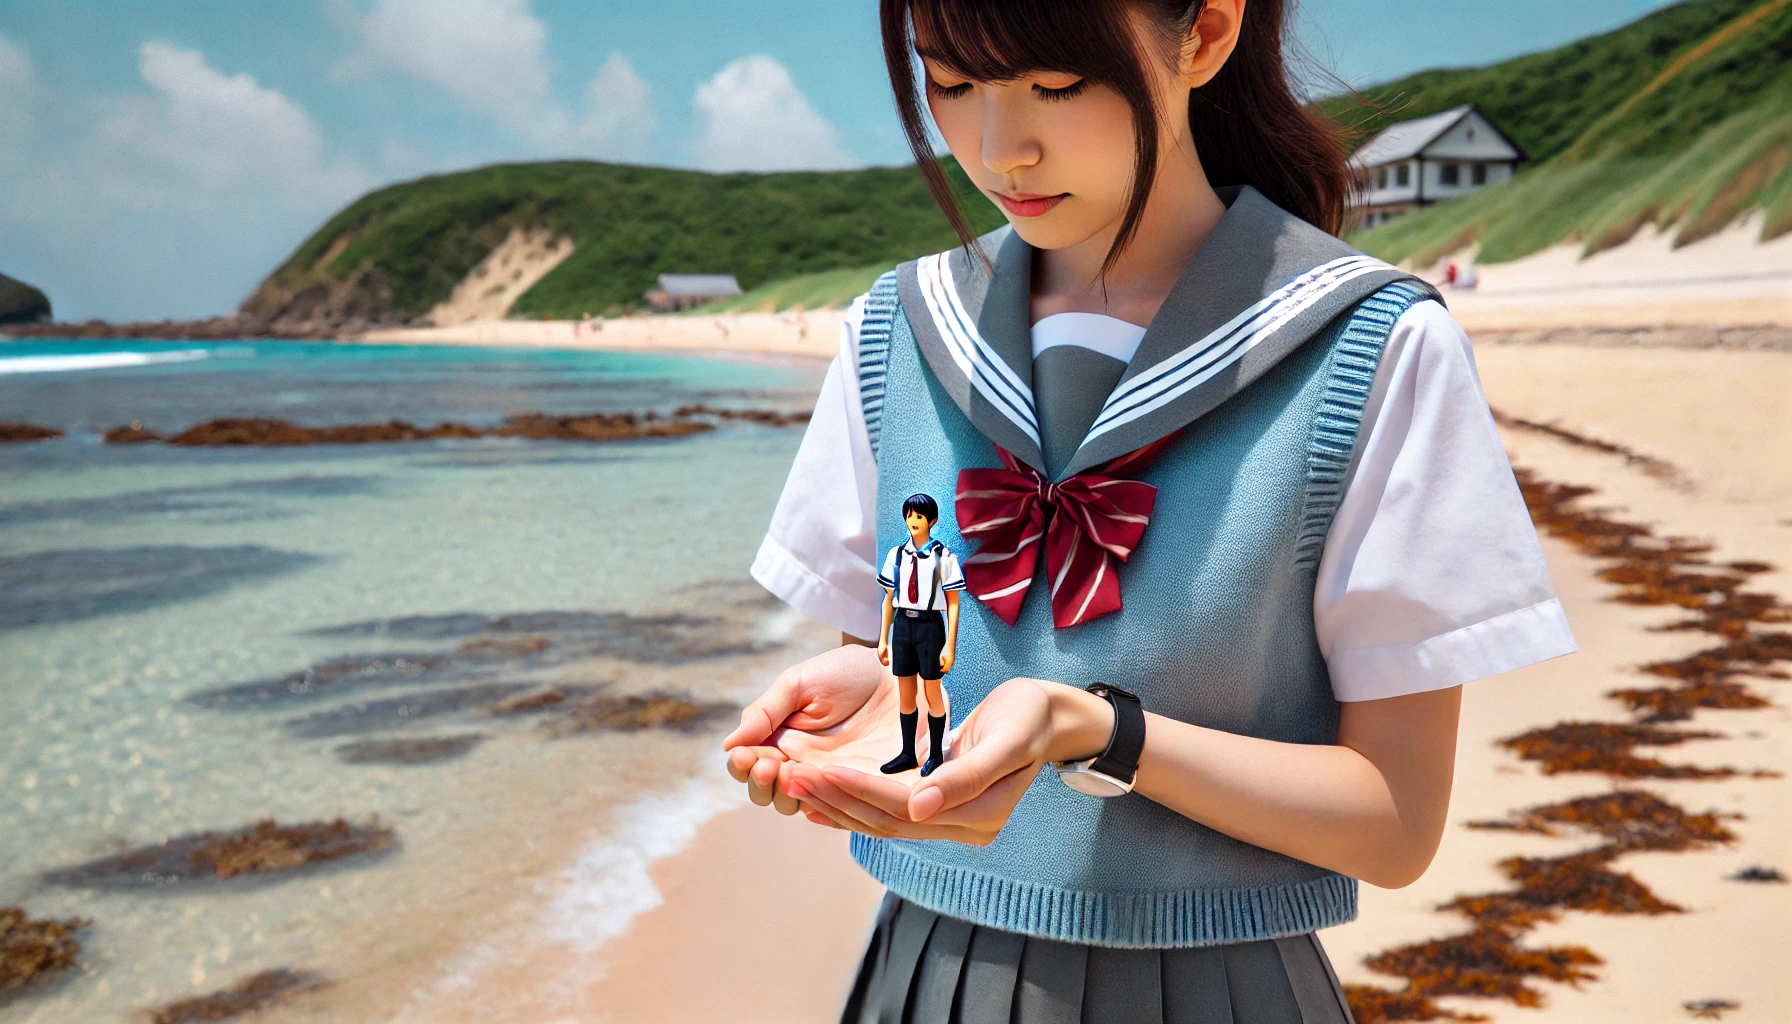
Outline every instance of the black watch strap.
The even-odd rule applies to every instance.
[[[1091,769],[1128,783],[1132,781],[1136,773],[1145,737],[1145,720],[1140,697],[1108,684],[1098,682],[1086,687],[1088,691],[1105,697],[1115,709],[1115,727],[1106,750],[1089,765]]]

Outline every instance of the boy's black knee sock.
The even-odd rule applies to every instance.
[[[943,762],[944,758],[945,737],[947,721],[946,716],[938,716],[928,715],[932,754],[920,769],[924,776],[929,774]]]
[[[903,743],[903,750],[897,757],[881,766],[882,773],[891,774],[917,767],[915,746],[918,723],[918,708],[917,711],[899,712]]]

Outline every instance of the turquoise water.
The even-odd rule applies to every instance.
[[[81,973],[44,992],[0,1000],[0,1021],[114,1019],[161,999],[214,989],[254,961],[299,966],[351,920],[423,898],[395,880],[347,909],[307,884],[228,892],[91,891],[45,883],[43,873],[186,832],[235,828],[265,816],[290,821],[376,813],[401,825],[405,856],[467,834],[465,818],[497,823],[506,811],[474,802],[443,812],[458,791],[557,784],[531,775],[542,748],[534,736],[497,736],[458,760],[400,767],[345,764],[338,749],[345,742],[486,728],[452,700],[392,706],[367,699],[411,691],[371,688],[244,713],[205,695],[349,656],[450,649],[485,629],[387,630],[391,619],[460,616],[476,622],[540,611],[587,618],[530,629],[554,643],[545,654],[456,668],[438,687],[480,699],[561,678],[580,661],[553,659],[555,650],[626,646],[630,619],[591,619],[655,611],[706,615],[710,601],[740,603],[741,585],[801,432],[739,423],[683,439],[599,444],[490,439],[353,446],[189,449],[156,444],[105,445],[97,433],[134,420],[165,434],[216,416],[275,415],[309,425],[403,418],[493,424],[509,412],[667,411],[682,403],[806,409],[822,372],[814,363],[736,362],[610,353],[530,352],[253,342],[220,345],[23,342],[0,345],[0,419],[61,428],[61,440],[0,446],[0,907],[20,903],[32,914],[94,918]],[[679,640],[631,657],[642,673],[689,659]]]

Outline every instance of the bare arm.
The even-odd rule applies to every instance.
[[[1147,713],[1146,741],[1133,791],[1227,835],[1391,889],[1415,882],[1429,864],[1440,842],[1451,790],[1461,687],[1450,688],[1376,700],[1343,703],[1337,745],[1287,743],[1233,734]],[[1052,711],[1047,760],[1089,757],[1103,749],[1112,730],[1113,713],[1106,701],[1073,687],[1043,682]]]

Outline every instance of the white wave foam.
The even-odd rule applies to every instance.
[[[165,352],[118,351],[73,355],[53,355],[0,358],[0,375],[49,372],[63,372],[185,362],[210,358],[214,353],[208,349],[190,349]]]
[[[720,769],[719,758],[698,776],[668,793],[642,798],[617,812],[615,830],[593,843],[561,877],[568,884],[549,905],[544,922],[551,936],[589,953],[626,931],[635,917],[665,902],[648,873],[652,864],[688,849],[701,825],[740,799],[740,787]]]

